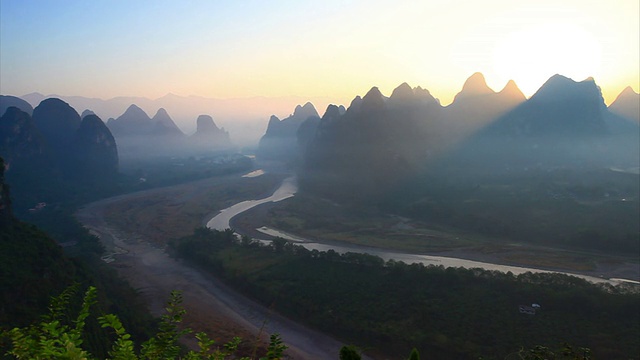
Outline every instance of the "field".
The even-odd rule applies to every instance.
[[[629,277],[633,279],[639,279],[637,255],[631,254],[629,256],[608,254],[598,251],[546,246],[514,241],[503,237],[494,237],[463,229],[457,229],[450,225],[427,222],[375,211],[370,208],[361,208],[351,205],[340,205],[324,199],[305,194],[299,194],[294,197],[268,207],[253,209],[237,217],[233,223],[243,230],[254,228],[264,225],[320,242],[341,242],[416,253],[434,254],[508,265],[524,266],[555,270],[562,270],[606,277]]]
[[[638,220],[632,216],[637,209],[637,198],[633,197],[635,175],[609,171],[592,178],[592,182],[605,183],[609,197],[598,191],[586,191],[596,186],[585,182],[578,192],[562,184],[576,180],[558,175],[551,181],[530,177],[499,186],[495,183],[479,187],[462,181],[432,182],[432,192],[415,198],[414,208],[390,206],[386,212],[382,206],[362,206],[352,203],[340,203],[302,191],[294,197],[278,203],[266,204],[239,215],[231,221],[234,228],[244,234],[257,237],[256,227],[267,226],[320,242],[341,242],[409,252],[435,254],[488,262],[576,272],[605,277],[640,278],[637,252],[604,251],[599,247],[576,246],[575,242],[584,238],[597,240],[600,233],[577,228],[576,221],[584,221],[584,216],[599,217],[603,229],[613,224],[619,228],[615,233],[631,232]],[[277,187],[284,174],[269,173],[255,178],[242,178],[237,175],[210,178],[141,195],[124,202],[115,203],[108,208],[106,216],[110,223],[131,233],[144,234],[147,239],[160,244],[191,233],[195,227],[201,226],[218,211],[240,201],[264,197]],[[517,226],[520,233],[545,231],[564,241],[536,241],[537,237],[506,233],[495,234],[492,227],[476,227],[477,222],[462,223],[458,220],[472,217],[498,218],[502,222]],[[533,224],[540,218],[546,218],[547,230]],[[585,225],[595,225],[599,222],[587,217]],[[443,219],[441,212],[445,210],[454,215]],[[535,200],[526,199],[535,190]],[[566,207],[553,207],[562,202]],[[526,224],[520,220],[524,217],[529,220]],[[522,213],[537,214],[536,218]],[[625,195],[626,202],[617,198]],[[426,203],[430,206],[417,207]]]
[[[158,244],[163,244],[172,239],[190,234],[194,228],[203,226],[208,218],[213,217],[217,211],[232,205],[237,202],[268,195],[277,187],[284,175],[272,174],[266,174],[259,177],[241,177],[237,175],[216,177],[165,188],[152,189],[132,197],[126,201],[115,202],[108,207],[105,216],[109,224],[131,233],[143,234],[148,239]]]

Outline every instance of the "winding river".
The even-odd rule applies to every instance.
[[[626,282],[640,284],[638,281],[623,279],[607,279],[578,274],[524,267],[503,265],[469,260],[460,258],[414,254],[408,253],[387,251],[371,247],[356,245],[338,245],[321,243],[283,232],[279,230],[263,227],[256,230],[271,236],[279,236],[294,242],[310,250],[326,251],[333,250],[339,253],[353,252],[358,253],[364,253],[377,256],[386,261],[390,260],[401,261],[409,264],[416,263],[421,263],[425,265],[440,265],[447,267],[480,268],[504,272],[510,272],[516,275],[528,272],[545,273],[559,273],[579,277],[594,283],[604,283],[617,284],[621,282]],[[278,202],[294,196],[298,189],[295,175],[284,179],[282,184],[271,196],[261,199],[244,201],[222,210],[217,215],[207,222],[207,228],[219,230],[230,228],[230,219],[256,206],[270,202]]]

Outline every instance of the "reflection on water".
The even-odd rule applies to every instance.
[[[640,175],[640,167],[636,167],[628,168],[624,169],[615,167],[610,167],[609,169],[612,171],[616,172],[620,172],[632,174]]]
[[[310,250],[327,251],[331,249],[339,253],[353,252],[364,253],[377,256],[386,261],[392,260],[399,261],[409,264],[418,263],[425,265],[430,265],[448,267],[460,267],[468,269],[475,268],[480,268],[491,271],[510,272],[516,275],[522,274],[527,272],[544,273],[560,273],[578,277],[594,283],[609,283],[614,284],[623,280],[619,279],[607,279],[555,271],[550,271],[532,268],[502,265],[449,257],[434,256],[392,252],[385,251],[372,248],[328,245],[316,243],[304,243],[299,244]]]
[[[627,279],[616,278],[612,278],[609,280],[617,282],[621,282],[633,284],[640,284],[640,281],[636,281]]]
[[[313,250],[324,251],[333,250],[341,254],[349,252],[363,253],[380,257],[386,261],[392,260],[399,261],[409,264],[418,263],[425,265],[430,265],[448,267],[479,268],[492,271],[510,272],[516,275],[522,274],[527,272],[550,273],[555,271],[550,271],[514,266],[501,265],[456,258],[436,256],[412,254],[387,251],[365,246],[353,245],[346,245],[324,244],[311,241],[276,229],[266,227],[262,227],[255,230],[268,235],[281,237],[287,240],[295,242],[309,250]],[[614,283],[617,282],[623,282],[638,283],[631,280],[619,279],[611,279],[609,280],[595,277],[564,273],[579,277],[595,283],[602,282]]]
[[[278,202],[293,196],[297,191],[297,183],[296,179],[293,175],[292,177],[286,178],[278,189],[269,197],[261,199],[244,201],[225,209],[221,210],[219,214],[207,222],[207,227],[212,229],[223,230],[230,228],[230,220],[235,216],[256,206],[270,202]]]
[[[292,235],[285,232],[264,226],[256,229],[259,232],[275,237],[280,237],[287,240],[294,242],[302,243],[305,242],[309,242],[309,241],[303,238]]]

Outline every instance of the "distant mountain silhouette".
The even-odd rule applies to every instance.
[[[92,98],[81,96],[66,96],[58,94],[51,94],[45,95],[36,92],[20,96],[20,97],[32,105],[36,105],[48,98],[57,98],[69,103],[74,109],[90,109],[96,114],[105,118],[110,117],[115,117],[123,113],[130,104],[142,104],[146,108],[147,103],[151,103],[151,100],[143,97],[118,97],[107,100],[96,98]]]
[[[33,92],[19,97],[29,103],[32,107],[35,106],[41,102],[48,97],[42,94],[37,92]],[[56,97],[54,96],[48,96],[51,97]]]
[[[269,159],[280,159],[291,160],[295,158],[299,155],[297,134],[300,127],[303,123],[309,119],[320,119],[314,105],[307,101],[303,106],[297,105],[293,114],[282,120],[279,119],[275,116],[271,116],[265,135],[260,139],[258,156]]]
[[[561,75],[554,75],[527,101],[523,103],[502,117],[487,130],[491,132],[495,132],[505,136],[515,137],[524,136],[564,136],[601,135],[607,132],[603,117],[603,112],[606,108],[600,90],[591,78],[580,82],[576,82]]]
[[[124,113],[112,121],[109,122],[108,125],[112,133],[117,137],[123,137],[145,135],[151,134],[153,132],[155,124],[143,110],[135,104],[131,104]]]
[[[257,145],[259,138],[264,134],[265,126],[264,119],[271,114],[286,114],[298,104],[302,104],[308,100],[315,103],[316,98],[320,103],[328,103],[334,100],[325,97],[309,98],[296,96],[280,97],[265,97],[233,98],[223,99],[198,96],[181,96],[173,94],[168,94],[156,99],[152,99],[141,97],[117,97],[109,99],[101,99],[78,96],[66,96],[53,94],[45,95],[37,93],[19,96],[33,106],[37,106],[43,99],[53,97],[62,99],[76,109],[90,109],[103,119],[116,118],[125,112],[131,104],[135,104],[150,115],[160,108],[164,108],[171,116],[176,125],[186,134],[192,134],[195,130],[194,119],[201,114],[211,114],[216,118],[216,122],[230,132],[234,142],[244,145]]]
[[[438,101],[428,91],[418,87],[412,88],[404,82],[394,90],[388,99],[375,86],[363,97],[356,96],[345,113],[337,106],[329,106],[317,126],[315,135],[305,135],[308,140],[304,157],[304,170],[301,176],[302,186],[310,186],[319,191],[323,189],[334,192],[339,188],[345,196],[370,193],[390,185],[420,168],[442,149],[443,143],[441,138],[442,126],[441,113],[443,109]]]
[[[460,144],[458,148],[442,160],[446,168],[456,164],[499,173],[535,168],[574,167],[587,167],[632,166],[640,160],[640,130],[637,125],[609,113],[605,105],[599,88],[592,78],[577,82],[561,75],[554,75],[530,98],[494,121]]]
[[[212,117],[208,115],[200,115],[196,120],[196,131],[193,136],[207,136],[213,134],[217,134],[225,132],[217,127]]]
[[[389,99],[389,105],[391,108],[404,106],[407,105],[411,106],[430,105],[435,106],[440,104],[438,99],[434,98],[428,90],[417,87],[413,89],[405,82],[393,90],[393,91]]]
[[[461,99],[467,97],[472,97],[484,95],[494,94],[495,92],[491,89],[490,89],[486,83],[485,77],[482,73],[476,72],[467,79],[463,85],[462,89],[455,97],[453,102],[459,101]]]
[[[368,91],[362,99],[362,102],[359,108],[360,112],[364,112],[373,115],[379,115],[380,112],[386,111],[385,102],[385,98],[377,87],[374,86]]]
[[[602,168],[616,164],[631,166],[638,161],[640,145],[638,128],[611,116],[605,106],[600,90],[592,78],[577,82],[560,75],[552,76],[528,101],[512,80],[499,92],[495,92],[487,86],[482,74],[476,73],[469,78],[451,105],[444,107],[426,90],[401,83],[387,99],[375,86],[363,97],[356,96],[344,114],[335,106],[330,106],[315,127],[315,134],[311,125],[298,133],[304,161],[299,176],[301,186],[327,194],[370,197],[411,178],[446,167],[458,167],[457,174],[464,174],[467,167],[486,172],[540,167],[569,166],[598,166]],[[272,119],[270,128],[279,125],[278,119]]]
[[[212,117],[208,115],[200,115],[196,120],[197,126],[197,130],[189,139],[191,146],[195,146],[200,151],[218,149],[228,149],[232,146],[228,132],[216,125]]]
[[[218,151],[229,151],[232,147],[228,132],[217,127],[210,115],[200,115],[197,120],[197,130],[192,136],[186,136],[175,123],[167,111],[163,108],[158,109],[153,118],[149,118],[145,111],[136,105],[132,103],[122,115],[115,119],[109,119],[106,124],[108,128],[112,130],[117,141],[120,156],[124,158],[141,158],[163,156],[188,156]]]
[[[633,121],[640,122],[640,94],[636,93],[629,85],[618,95],[614,102],[610,105],[608,109],[613,113],[620,116]]]
[[[50,98],[42,101],[33,111],[33,120],[35,124],[53,150],[60,156],[65,156],[70,149],[69,147],[73,138],[75,131],[79,128],[81,121],[80,115],[68,103],[56,98]]]
[[[85,179],[89,178],[98,179],[102,181],[114,178],[118,171],[118,152],[115,140],[112,134],[100,118],[95,115],[87,115],[83,119],[79,128],[76,132],[73,141],[73,150],[72,154],[75,163],[73,168],[73,172]]]
[[[451,143],[455,143],[489,123],[525,101],[525,97],[514,82],[511,79],[500,92],[496,93],[487,86],[484,76],[480,73],[475,73],[466,81],[462,89],[455,97],[453,102],[442,112],[446,126],[446,136]]]
[[[276,116],[271,116],[266,132],[265,136],[270,137],[290,137],[294,135],[301,123],[310,117],[320,118],[313,104],[308,102],[303,106],[297,105],[292,115],[280,121]]]
[[[0,95],[0,117],[4,114],[9,107],[15,107],[25,112],[31,116],[33,113],[33,107],[26,101],[18,97],[5,95]]]
[[[91,115],[96,115],[92,110],[86,109],[81,113],[81,116],[80,114],[81,119],[84,119],[86,116]]]
[[[519,101],[523,101],[525,100],[525,96],[524,95],[513,80],[509,80],[505,86],[498,94],[502,94],[504,98],[511,99],[515,99]]]
[[[183,136],[184,134],[178,127],[170,116],[164,108],[160,108],[151,120],[155,127],[153,132],[157,134],[164,135]]]

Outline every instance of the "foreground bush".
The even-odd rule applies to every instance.
[[[3,332],[3,337],[10,338],[11,348],[5,353],[18,359],[64,359],[75,360],[96,359],[83,346],[83,333],[87,319],[90,315],[90,308],[96,301],[96,287],[89,287],[84,296],[81,308],[76,318],[69,321],[67,309],[76,287],[69,287],[59,296],[53,299],[49,308],[49,314],[43,317],[42,322],[23,328],[16,328]],[[195,336],[198,341],[199,351],[189,351],[184,353],[178,341],[181,336],[191,333],[191,329],[179,329],[185,311],[181,306],[182,298],[179,292],[173,291],[167,304],[166,314],[161,317],[157,334],[137,347],[116,315],[109,314],[96,318],[101,326],[112,330],[115,337],[111,348],[108,353],[111,360],[155,359],[182,359],[195,360],[200,359],[215,360],[234,359],[241,339],[237,337],[222,346],[214,346],[216,342],[203,333],[197,333]],[[278,334],[271,335],[266,355],[259,360],[274,360],[281,359],[286,348]],[[244,356],[241,360],[251,360]]]

